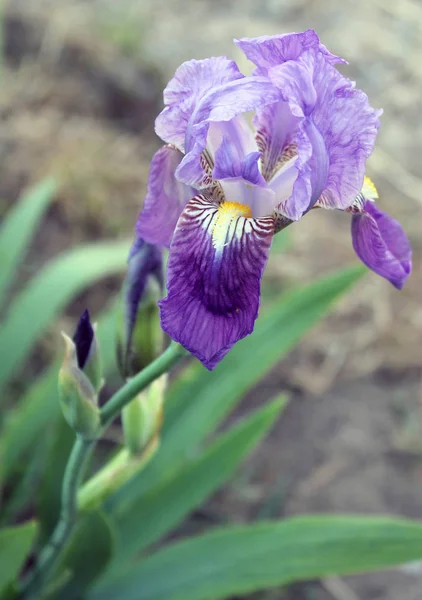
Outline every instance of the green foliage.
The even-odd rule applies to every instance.
[[[0,529],[0,596],[6,591],[9,586],[17,576],[23,565],[32,547],[37,531],[37,526],[35,522],[31,521],[19,526]]]
[[[310,516],[248,526],[224,528],[205,535],[172,544],[128,569],[111,585],[95,587],[87,596],[87,600],[202,600],[216,600],[302,580],[312,579],[336,574],[341,575],[384,568],[409,561],[422,556],[422,524],[402,519],[367,517],[327,516]]]
[[[258,319],[254,333],[238,343],[213,372],[208,372],[202,365],[197,365],[178,381],[168,396],[166,405],[161,448],[146,470],[138,475],[111,498],[107,505],[107,510],[120,514],[138,498],[167,477],[169,473],[182,466],[186,460],[195,455],[197,446],[216,428],[250,388],[272,369],[291,348],[328,310],[334,301],[360,278],[365,270],[361,268],[352,268],[324,278],[287,294],[281,294],[274,302],[273,307]]]
[[[114,515],[119,535],[118,560],[121,561],[143,550],[167,533],[230,477],[241,462],[262,439],[279,415],[286,402],[282,396],[267,405],[257,410],[226,433],[220,436],[200,455],[191,461],[182,469],[138,499],[120,515]]]
[[[54,198],[58,190],[58,183],[53,179],[49,178],[42,181],[31,189],[19,200],[6,217],[0,229],[0,307],[3,302],[4,296],[14,279],[17,268],[36,230],[37,226],[45,211]]]

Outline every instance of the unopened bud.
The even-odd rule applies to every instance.
[[[118,332],[117,349],[118,362],[121,373],[124,378],[135,375],[151,362],[162,352],[164,337],[159,321],[159,312],[157,302],[162,297],[163,289],[162,254],[158,247],[145,242],[139,236],[133,244],[129,254],[127,275],[124,281]]]
[[[82,351],[81,346],[63,333],[65,344],[65,356],[58,377],[59,398],[63,414],[70,427],[78,434],[87,439],[94,439],[98,436],[101,426],[97,392],[90,379],[84,372],[80,365],[86,366],[89,352]]]
[[[87,308],[82,315],[79,321],[73,337],[73,341],[75,345],[76,349],[77,362],[79,367],[85,374],[88,378],[96,391],[98,393],[103,384],[101,359],[98,342],[96,335],[96,324],[92,325],[90,320],[90,316]]]
[[[147,390],[145,390],[136,396],[122,411],[122,419],[125,443],[127,447],[132,454],[138,454],[144,450],[148,444],[158,437],[163,421],[163,413],[164,395],[167,377],[164,375],[152,383]]]

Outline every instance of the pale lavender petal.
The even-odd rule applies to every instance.
[[[274,222],[273,218],[252,219],[232,213],[209,197],[198,196],[190,201],[180,217],[171,246],[168,267],[168,297],[160,302],[162,328],[175,340],[182,344],[209,369],[213,369],[237,341],[251,333],[258,314],[261,277],[267,261],[274,231]]]
[[[182,153],[172,146],[164,146],[153,157],[150,168],[147,194],[144,202],[144,206],[140,214],[136,225],[136,229],[139,236],[149,243],[168,247],[181,212],[189,200],[197,194],[196,190],[182,183],[175,178],[175,171],[182,158]]]
[[[294,61],[298,59],[302,53],[310,49],[319,50],[324,56],[326,61],[332,64],[346,62],[341,58],[329,52],[325,46],[320,43],[319,38],[314,30],[309,29],[304,32],[298,33],[292,33],[269,36],[263,36],[255,38],[243,38],[239,40],[234,40],[248,58],[258,67],[262,69],[268,69],[275,66],[290,60]]]
[[[355,89],[353,83],[339,74],[326,60],[322,52],[312,53],[308,50],[295,62],[291,61],[270,69],[269,75],[273,82],[283,90],[290,105],[301,110],[304,116],[301,132],[302,144],[310,144],[311,152],[305,161],[299,148],[297,165],[299,173],[293,189],[292,197],[281,207],[282,212],[293,219],[300,218],[301,214],[313,206],[318,199],[327,207],[344,209],[350,205],[360,190],[364,174],[366,159],[371,154],[379,125],[379,112],[371,108],[364,93]],[[310,188],[311,193],[307,200],[303,190]]]
[[[155,128],[157,135],[166,142],[173,144],[183,151],[187,124],[198,102],[211,90],[225,83],[244,77],[240,72],[235,62],[225,57],[213,57],[202,60],[191,60],[184,63],[179,67],[165,89],[163,96],[166,107],[156,119]]]
[[[380,210],[373,201],[366,201],[363,213],[352,215],[352,240],[355,251],[364,264],[376,273],[389,280],[396,288],[401,289],[410,273],[412,268],[412,252],[409,241],[400,224],[394,219]]]
[[[179,179],[189,185],[196,187],[203,186],[204,171],[201,161],[201,154],[207,144],[207,139],[210,123],[215,122],[229,122],[237,116],[255,109],[278,101],[282,93],[265,77],[245,77],[245,78],[230,82],[215,88],[200,100],[189,122],[186,132],[185,147],[186,155],[177,170],[176,174]]]
[[[238,153],[236,146],[231,141],[228,137],[224,137],[220,146],[215,155],[215,164],[212,175],[214,179],[218,180],[231,179],[243,179],[253,185],[261,185],[266,186],[266,182],[259,170],[258,164],[261,154],[260,152],[253,152],[245,156]]]

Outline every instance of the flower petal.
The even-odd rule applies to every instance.
[[[296,62],[290,61],[269,70],[269,77],[283,92],[293,110],[301,110],[304,116],[304,121],[299,129],[302,142],[306,147],[306,139],[311,148],[311,153],[303,160],[300,147],[298,151],[299,158],[297,164],[299,172],[293,191],[292,197],[281,207],[283,213],[294,219],[300,218],[300,211],[305,212],[315,204],[318,199],[327,207],[345,209],[353,202],[361,187],[365,169],[366,158],[371,154],[379,125],[378,117],[380,113],[371,108],[366,95],[355,88],[353,83],[341,75],[326,59],[324,53],[307,51]],[[310,188],[311,193],[307,200],[303,192]]]
[[[201,155],[207,144],[207,137],[211,123],[229,122],[239,115],[269,104],[274,103],[280,99],[281,93],[266,77],[247,77],[216,87],[205,95],[199,102],[189,122],[186,132],[185,147],[186,155],[177,170],[176,174],[179,179],[188,185],[196,187],[203,187],[204,171],[201,161]]]
[[[314,30],[309,29],[304,32],[269,36],[263,36],[255,38],[243,38],[235,41],[248,58],[260,69],[267,69],[283,63],[290,60],[297,60],[302,53],[309,49],[319,50],[324,55],[326,60],[331,64],[347,62],[341,58],[329,52],[325,46],[319,42],[319,38]]]
[[[366,200],[364,207],[364,211],[359,214],[352,214],[352,240],[355,251],[364,264],[378,274],[387,279],[398,289],[402,288],[411,271],[412,265],[412,253],[409,241],[400,224],[394,219],[380,210],[373,201]]]
[[[229,201],[219,205],[209,196],[201,195],[191,199],[180,217],[171,246],[168,267],[168,296],[160,302],[162,328],[174,339],[183,345],[209,369],[213,369],[237,341],[251,333],[258,313],[260,292],[260,282],[268,257],[274,231],[274,221],[271,217],[259,219],[248,218],[250,208]]]
[[[163,96],[166,107],[157,118],[155,124],[155,130],[158,136],[166,142],[173,144],[184,152],[185,135],[188,122],[194,110],[201,98],[211,90],[225,83],[245,77],[240,72],[235,62],[225,57],[213,57],[202,60],[191,60],[184,63],[177,69],[175,74],[166,87]]]
[[[161,148],[154,156],[151,163],[148,184],[148,189],[143,208],[140,214],[136,225],[136,229],[139,236],[149,243],[169,247],[173,233],[182,210],[190,199],[197,194],[196,190],[182,183],[175,178],[175,171],[182,158],[182,154],[176,148],[167,145]]]

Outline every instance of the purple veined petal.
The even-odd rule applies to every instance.
[[[388,280],[398,289],[402,288],[412,269],[412,252],[409,241],[400,224],[394,219],[380,210],[373,201],[366,200],[364,207],[364,211],[353,215],[351,229],[353,246],[357,255],[367,267]]]
[[[184,63],[177,69],[175,74],[166,87],[163,96],[166,107],[158,116],[155,123],[155,130],[158,136],[166,142],[173,144],[183,152],[187,125],[194,110],[201,98],[211,90],[225,83],[244,77],[238,68],[235,62],[225,57],[213,57],[202,60],[191,60]]]
[[[94,330],[91,323],[88,309],[85,309],[79,321],[74,334],[73,339],[76,348],[76,352],[78,367],[83,370],[88,359],[94,339]]]
[[[292,33],[268,36],[262,36],[255,38],[242,38],[239,40],[234,40],[244,53],[248,59],[261,69],[267,69],[283,63],[290,60],[294,61],[298,59],[302,53],[309,49],[317,50],[323,54],[325,60],[331,64],[347,62],[341,58],[329,52],[325,46],[320,43],[319,38],[314,30],[309,29],[300,33]]]
[[[272,218],[255,219],[247,218],[249,208],[228,202],[219,205],[209,196],[200,195],[191,200],[180,217],[171,246],[168,267],[168,296],[160,302],[162,328],[175,340],[182,344],[211,371],[236,342],[252,332],[258,313],[260,293],[260,282],[267,260],[274,232],[274,222]]]
[[[206,147],[210,124],[214,122],[229,122],[239,115],[269,104],[274,103],[280,99],[281,93],[266,77],[255,77],[251,76],[227,83],[216,88],[207,93],[198,104],[189,122],[186,132],[185,147],[187,153],[177,170],[176,175],[179,179],[188,185],[199,187],[203,186],[204,170],[201,164],[201,153]]]
[[[344,209],[350,206],[360,189],[364,175],[366,159],[371,154],[379,125],[379,112],[371,108],[366,95],[355,88],[353,83],[345,78],[328,62],[320,51],[314,53],[307,51],[295,62],[286,63],[269,70],[269,76],[274,84],[283,89],[290,106],[300,107],[305,117],[300,127],[301,144],[310,146],[311,151],[306,158],[299,147],[298,152],[298,175],[291,198],[280,209],[291,218],[297,219],[318,201],[328,208]],[[307,199],[305,193],[310,187],[310,194]],[[302,90],[305,84],[307,80],[306,90]],[[313,87],[313,93],[308,88]]]
[[[173,233],[182,210],[189,200],[197,194],[196,190],[178,181],[175,176],[175,170],[180,163],[183,155],[174,147],[168,145],[161,148],[154,156],[151,163],[148,184],[148,188],[143,208],[139,216],[136,226],[136,230],[139,236],[148,243],[169,247]]]

